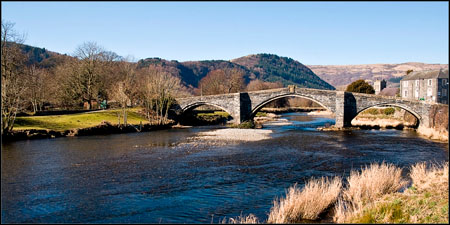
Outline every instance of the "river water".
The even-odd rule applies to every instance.
[[[342,132],[316,131],[316,127],[334,123],[333,119],[317,116],[308,116],[303,113],[289,113],[282,116],[292,123],[266,123],[263,129],[273,129],[272,138],[256,142],[218,141],[199,141],[194,138],[200,132],[223,128],[210,126],[136,133],[19,141],[2,144],[1,171],[2,223],[212,223],[217,223],[223,219],[253,213],[261,220],[266,220],[274,198],[283,196],[286,189],[296,183],[302,186],[306,180],[312,177],[331,176],[347,176],[351,169],[357,169],[370,163],[383,161],[405,167],[421,161],[443,162],[448,160],[448,144],[423,139],[410,130],[358,130]]]

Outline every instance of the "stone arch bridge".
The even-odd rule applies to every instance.
[[[259,109],[260,109],[266,104],[277,99],[287,97],[299,97],[308,99],[314,101],[335,114],[336,120],[335,127],[349,127],[353,118],[362,111],[368,108],[376,106],[394,106],[399,107],[413,114],[419,120],[419,126],[431,127],[430,118],[432,111],[432,106],[438,104],[421,101],[403,99],[398,97],[382,96],[376,95],[317,89],[303,88],[297,88],[294,86],[288,86],[290,87],[275,89],[238,93],[190,97],[186,98],[178,98],[177,103],[174,108],[177,114],[179,115],[196,107],[202,105],[211,105],[222,109],[232,115],[234,124],[239,124],[244,121],[253,119]]]

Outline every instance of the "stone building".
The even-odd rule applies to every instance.
[[[385,87],[386,89],[386,82],[383,78],[383,80],[379,81],[381,80],[376,80],[374,83],[375,94],[378,95]]]
[[[439,70],[433,70],[412,72],[403,78],[400,82],[400,93],[402,98],[420,100],[431,102],[439,103],[448,104],[449,86],[448,82],[449,78],[448,69],[441,69]]]

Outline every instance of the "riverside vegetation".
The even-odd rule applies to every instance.
[[[343,183],[341,177],[313,179],[309,180],[301,190],[295,184],[288,189],[285,198],[275,199],[267,221],[261,221],[252,214],[246,216],[242,215],[236,218],[223,219],[221,223],[297,223],[322,220],[327,217],[336,223],[449,223],[448,208],[448,162],[441,164],[431,164],[423,162],[417,163],[409,168],[409,177],[402,177],[402,169],[384,162],[379,164],[374,163],[358,171],[352,171]]]

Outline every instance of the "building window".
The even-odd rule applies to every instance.
[[[447,89],[443,89],[442,92],[442,96],[446,97],[447,95]]]
[[[408,92],[409,91],[405,90],[404,91],[403,97],[407,97]]]
[[[440,96],[440,92],[438,90],[437,95]]]
[[[432,96],[432,88],[428,88],[427,91],[427,96]]]
[[[403,87],[408,87],[408,81],[403,81]]]
[[[447,79],[442,79],[442,85],[446,85],[447,83]]]
[[[418,87],[419,87],[419,80],[416,80],[415,82],[415,86]]]
[[[428,79],[428,86],[431,86],[432,84],[432,79]]]
[[[418,98],[419,96],[419,90],[417,88],[415,91],[415,97]]]

